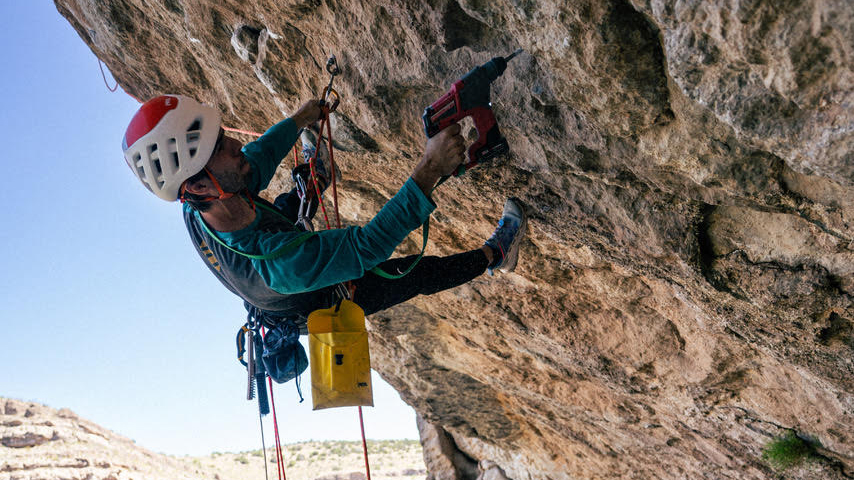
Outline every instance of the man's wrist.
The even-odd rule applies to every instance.
[[[312,122],[308,120],[304,114],[298,114],[293,117],[292,117],[295,123],[298,130],[304,128],[310,124]]]
[[[426,165],[422,163],[417,166],[412,172],[411,177],[416,184],[428,198],[429,198],[433,188],[441,175],[431,169]]]

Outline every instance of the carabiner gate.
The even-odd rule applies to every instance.
[[[339,94],[329,86],[324,89],[322,96],[324,105],[327,105],[330,112],[334,112],[339,104],[340,102],[340,98]],[[334,98],[334,101],[331,105],[329,102],[329,97],[331,94]]]

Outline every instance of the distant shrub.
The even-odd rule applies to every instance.
[[[767,444],[762,454],[762,458],[769,462],[773,467],[782,470],[798,465],[804,461],[817,459],[818,455],[815,447],[821,445],[816,442],[807,440],[790,431],[784,436],[776,439]]]
[[[245,456],[238,456],[240,457],[236,457],[235,460],[236,461],[244,465],[249,463],[249,461],[247,457]]]

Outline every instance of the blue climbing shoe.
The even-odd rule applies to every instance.
[[[300,138],[302,142],[302,154],[305,163],[309,163],[310,159],[314,157],[317,148],[316,144],[318,136],[318,126],[313,124],[303,129]],[[330,162],[328,148],[324,140],[320,146],[315,165],[315,170],[318,176],[323,190],[329,185],[331,179],[329,175],[328,166]],[[336,168],[337,179],[340,179],[340,171]]]
[[[525,233],[527,220],[525,212],[520,202],[516,199],[511,198],[506,201],[502,216],[495,231],[485,244],[493,250],[493,261],[488,267],[489,274],[493,276],[493,271],[497,269],[503,272],[512,272],[517,266],[519,245]]]

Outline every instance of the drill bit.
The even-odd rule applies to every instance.
[[[522,52],[523,52],[523,49],[518,49],[507,57],[505,57],[505,61],[508,62],[517,55]]]

